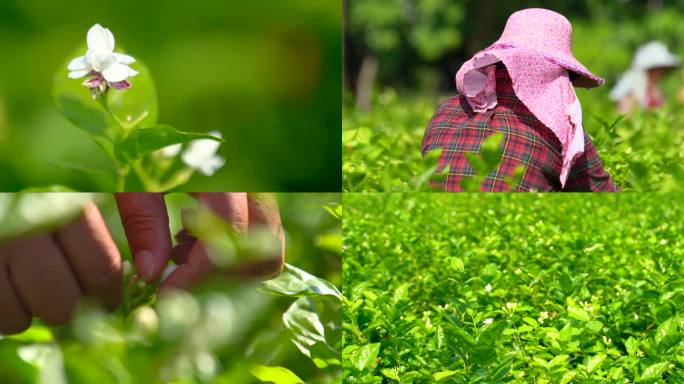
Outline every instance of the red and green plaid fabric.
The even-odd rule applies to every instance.
[[[475,175],[475,171],[465,156],[465,152],[478,152],[484,140],[494,133],[501,132],[504,136],[501,146],[503,153],[502,162],[497,170],[489,174],[481,186],[482,191],[606,191],[619,191],[603,167],[597,152],[589,136],[585,134],[585,153],[574,162],[564,189],[561,188],[559,177],[562,165],[561,144],[554,134],[535,117],[515,95],[510,78],[504,66],[497,66],[497,91],[498,105],[493,109],[483,113],[475,113],[463,96],[455,96],[443,102],[430,122],[425,134],[422,147],[424,155],[441,147],[442,152],[439,162],[439,170],[450,167],[446,178],[440,186],[447,191],[461,191],[461,180],[465,177]],[[511,187],[506,180],[511,178],[519,165],[525,166],[525,172],[519,184]]]

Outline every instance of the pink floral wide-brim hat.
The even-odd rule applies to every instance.
[[[574,57],[572,50],[572,26],[568,19],[558,13],[546,9],[533,8],[517,11],[511,15],[499,40],[484,50],[489,52],[503,50],[519,49],[534,52],[575,74],[570,78],[575,86],[585,88],[591,88],[603,85],[605,81],[600,77],[592,73]]]
[[[456,83],[459,93],[465,96],[475,112],[483,112],[496,106],[494,63],[502,62],[510,75],[516,95],[537,118],[555,134],[562,146],[563,165],[560,177],[561,185],[564,185],[573,163],[584,152],[584,133],[582,125],[581,107],[573,86],[588,88],[604,85],[604,79],[592,73],[573,56],[572,49],[572,26],[565,17],[555,12],[544,9],[533,8],[517,11],[511,15],[500,38],[495,43],[476,54],[461,67],[456,76]]]

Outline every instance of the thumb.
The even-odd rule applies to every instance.
[[[116,193],[115,197],[124,229],[135,263],[139,276],[148,282],[157,280],[166,266],[171,254],[171,239],[169,227],[169,221],[163,195],[159,193]]]

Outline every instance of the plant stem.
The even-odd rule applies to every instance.
[[[142,160],[139,160],[132,163],[132,167],[134,171],[140,180],[145,190],[145,191],[149,192],[158,191],[159,187],[155,181],[151,179],[145,170],[142,165]]]
[[[118,163],[117,168],[117,176],[118,174],[117,188],[119,192],[124,192],[125,190],[126,178],[130,171],[130,167],[127,165],[119,165]]]
[[[122,121],[111,111],[103,93],[96,98],[97,100],[103,108],[115,121],[123,130],[124,131],[124,135],[127,135],[130,128],[129,126]]]
[[[192,169],[186,168],[179,172],[175,173],[171,178],[157,185],[158,191],[167,191],[187,182],[190,178],[194,172]]]
[[[159,189],[159,187],[155,181],[151,179],[142,166],[141,160],[128,164],[118,165],[118,183],[117,187],[119,191],[123,192],[125,189],[126,178],[130,171],[131,166],[143,185],[144,191],[155,191]],[[98,101],[103,108],[123,130],[123,138],[127,137],[131,130],[135,126],[146,117],[148,116],[149,112],[145,111],[139,118],[134,121],[127,124],[119,119],[110,109],[104,94],[97,96]]]

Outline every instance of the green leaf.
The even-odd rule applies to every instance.
[[[662,362],[660,363],[652,364],[645,369],[642,374],[638,382],[641,383],[650,383],[660,379],[663,374],[669,369],[669,362]]]
[[[637,351],[640,344],[640,342],[636,339],[635,338],[630,336],[625,342],[626,352],[627,350],[628,355],[632,356],[636,356]]]
[[[608,377],[611,379],[616,380],[622,379],[624,375],[623,372],[623,368],[621,367],[613,367],[611,369]]]
[[[559,355],[555,357],[548,363],[550,367],[560,366],[564,366],[568,361],[569,356],[567,355]]]
[[[528,324],[534,328],[536,328],[539,326],[538,322],[534,319],[530,317],[523,317],[523,321]]]
[[[599,332],[603,327],[603,323],[599,321],[595,320],[593,321],[589,321],[586,323],[586,327],[592,331],[595,332]]]
[[[17,335],[7,336],[6,339],[11,340],[33,343],[48,343],[54,341],[54,337],[52,332],[49,328],[43,325],[35,324],[28,329],[22,333]]]
[[[208,139],[223,142],[223,140],[219,138],[209,134],[194,133],[178,131],[171,126],[162,124],[146,128],[139,128],[134,130],[122,141],[115,143],[114,148],[114,154],[117,159],[122,162],[127,163],[145,156],[155,151],[170,145],[189,142],[194,140],[203,139]]]
[[[675,316],[665,321],[658,326],[655,336],[655,340],[658,344],[665,345],[670,344],[673,338],[677,336],[678,332],[678,325],[680,321],[679,316]]]
[[[570,383],[576,376],[578,374],[574,371],[569,371],[564,374],[559,383],[560,384],[566,384]]]
[[[404,283],[395,289],[393,296],[392,301],[395,304],[402,300],[404,300],[408,299],[408,289],[410,284],[408,283]]]
[[[386,377],[393,380],[399,381],[401,380],[396,370],[392,369],[389,369],[385,368],[387,369],[382,369],[380,372]]]
[[[452,376],[459,372],[455,371],[452,371],[446,370],[447,371],[442,371],[434,373],[433,376],[434,380],[439,381]]]
[[[345,348],[343,353],[345,361],[350,363],[358,371],[375,368],[380,348],[380,343],[374,343],[363,346],[349,346]]]
[[[256,365],[249,370],[254,376],[262,382],[271,382],[277,384],[301,384],[305,382],[287,368],[281,367],[276,367],[260,365]]]
[[[96,184],[101,191],[114,191],[118,189],[117,182],[114,175],[103,170],[92,168],[77,164],[58,162],[53,162],[52,164],[59,169],[76,172],[80,174],[89,176],[92,181]],[[54,191],[58,193],[62,191]]]
[[[567,311],[568,309],[568,314],[573,318],[582,321],[590,321],[590,317],[588,313],[583,309],[577,306],[572,303],[572,304],[568,306]]]
[[[318,368],[324,368],[330,365],[341,365],[339,348],[341,344],[341,306],[338,300],[327,298],[320,298],[316,300],[310,297],[299,297],[288,309],[283,315],[283,323],[293,336],[292,341],[302,353],[309,357]]]
[[[297,297],[320,296],[322,295],[333,296],[341,300],[342,295],[335,285],[323,279],[317,277],[289,264],[285,264],[283,272],[279,276],[274,279],[263,281],[261,289],[263,292],[285,296]]]
[[[590,373],[599,368],[602,363],[603,363],[607,356],[604,354],[597,354],[599,355],[595,355],[590,358],[587,364],[587,371]]]
[[[115,115],[117,120],[128,126],[130,129],[137,128],[150,127],[156,125],[158,121],[158,103],[155,85],[150,72],[146,65],[139,61],[130,65],[141,73],[128,79],[132,88],[120,91],[111,89],[107,92],[106,97],[107,105],[111,113]]]
[[[463,272],[464,270],[464,264],[462,260],[462,259],[455,257],[449,257],[448,260],[449,267],[453,270],[457,271],[458,272]]]

